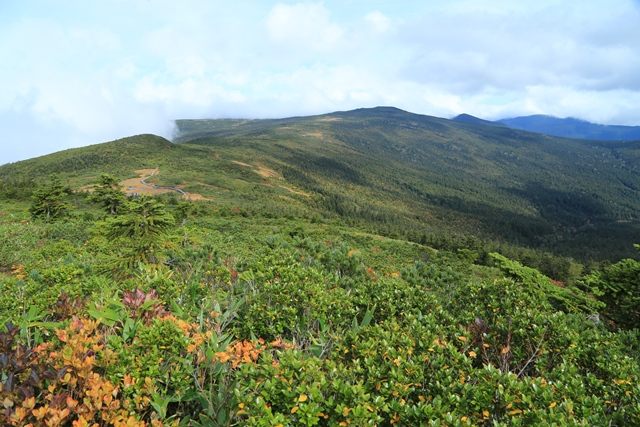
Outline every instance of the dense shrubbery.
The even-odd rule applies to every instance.
[[[617,263],[606,267],[601,271],[595,272],[585,279],[587,286],[594,288],[602,294],[602,299],[606,304],[608,308],[604,314],[611,320],[622,327],[629,328],[637,328],[640,323],[640,261],[632,259],[624,259]],[[640,245],[636,245],[636,248],[640,249]]]
[[[70,216],[67,224],[28,220],[26,216],[0,221],[0,234],[9,242],[0,261],[0,320],[7,323],[0,333],[0,425],[193,425],[505,425],[631,425],[640,424],[640,341],[637,328],[618,332],[615,326],[631,328],[637,326],[638,272],[636,261],[625,260],[569,284],[551,280],[536,270],[492,252],[480,260],[478,248],[449,252],[324,224],[274,218],[244,218],[242,214],[204,215],[181,204],[144,199],[124,200],[113,213],[86,204]],[[598,312],[617,324],[599,321]]]

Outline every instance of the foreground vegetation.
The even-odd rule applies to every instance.
[[[120,194],[114,179],[104,175],[91,195],[71,191],[56,179],[39,188],[30,201],[5,193],[0,205],[0,316],[0,425],[226,426],[346,425],[640,425],[640,334],[636,327],[640,318],[640,262],[630,259],[573,275],[570,282],[560,282],[499,254],[473,248],[438,250],[424,244],[381,236],[342,220],[288,207],[230,208],[218,202],[185,203],[173,197],[127,199]]]

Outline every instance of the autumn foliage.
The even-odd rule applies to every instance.
[[[56,338],[28,350],[14,342],[7,344],[5,348],[22,369],[21,378],[27,377],[28,388],[20,387],[15,390],[2,390],[2,397],[5,410],[3,414],[4,422],[14,426],[35,425],[57,426],[70,424],[75,427],[104,425],[123,426],[142,426],[147,425],[122,408],[119,387],[104,378],[96,364],[96,357],[104,349],[104,336],[99,330],[97,322],[87,319],[74,318],[67,328],[55,330]]]

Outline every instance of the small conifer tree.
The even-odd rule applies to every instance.
[[[112,176],[108,174],[102,174],[98,183],[90,197],[91,200],[102,205],[109,214],[114,215],[118,214],[125,201],[125,195],[121,189],[116,179]]]
[[[58,178],[54,177],[49,184],[38,188],[34,192],[32,198],[32,204],[29,210],[33,218],[39,218],[49,222],[64,216],[68,213],[70,206],[65,200],[65,196],[71,191],[67,187],[63,186]]]

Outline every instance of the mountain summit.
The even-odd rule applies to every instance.
[[[502,126],[502,124],[482,119],[475,116],[468,114],[464,113],[459,115],[452,118],[453,121],[464,123],[484,125],[497,126]]]

